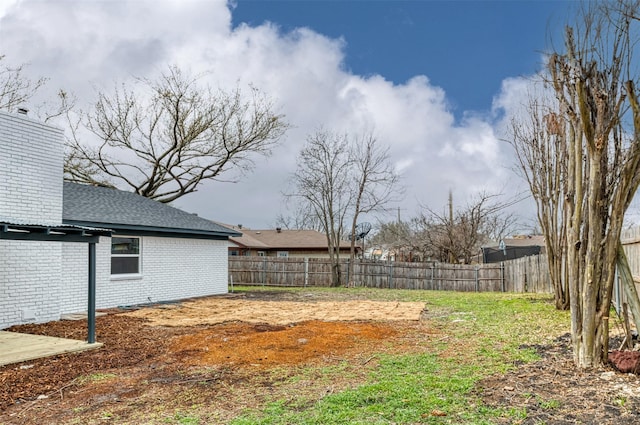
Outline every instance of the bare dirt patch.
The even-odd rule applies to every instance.
[[[171,350],[178,353],[190,352],[184,363],[191,365],[207,365],[224,364],[230,366],[247,366],[258,368],[280,365],[293,365],[331,356],[339,356],[350,351],[354,347],[360,347],[367,343],[386,340],[396,335],[398,331],[386,324],[367,323],[363,322],[357,323],[311,321],[284,326],[262,325],[248,326],[244,323],[233,323],[201,331],[176,338],[171,345]]]
[[[150,324],[160,326],[188,326],[221,323],[231,321],[241,321],[251,323],[268,323],[274,325],[283,325],[313,320],[330,321],[348,321],[361,320],[365,321],[418,320],[426,304],[419,302],[391,302],[360,300],[330,301],[323,300],[315,301],[286,301],[278,300],[266,301],[253,299],[210,297],[185,302],[178,304],[169,304],[137,310],[126,314],[127,316],[147,319]]]
[[[105,344],[100,350],[58,356],[0,368],[0,424],[99,423],[105,420],[120,423],[158,422],[171,421],[171,417],[151,418],[143,415],[160,406],[167,410],[185,411],[194,405],[206,405],[204,423],[226,423],[244,409],[258,406],[278,391],[292,391],[316,399],[356,384],[365,378],[367,369],[376,365],[374,353],[402,351],[416,349],[408,335],[428,337],[419,320],[425,303],[408,303],[318,299],[299,293],[257,291],[244,297],[215,297],[191,300],[182,303],[159,305],[132,311],[114,310],[97,319],[97,339]],[[60,321],[43,324],[16,326],[9,330],[79,339],[86,337],[86,321]],[[279,384],[299,368],[314,364],[334,367],[349,359],[355,366],[342,378],[323,383],[323,376],[312,376],[283,387]]]

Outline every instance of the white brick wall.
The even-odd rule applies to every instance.
[[[110,273],[110,238],[102,237],[96,247],[96,261],[97,308],[106,308],[226,293],[228,289],[228,262],[226,241],[174,238],[142,237],[142,274],[138,279],[112,279]],[[22,323],[58,320],[61,314],[87,311],[88,272],[88,245],[83,243],[67,243],[0,240],[0,304],[0,329]],[[36,317],[27,317],[33,313]]]
[[[214,294],[226,293],[228,288],[228,258],[226,241],[218,241],[191,239],[145,237],[142,241],[143,271],[142,302],[151,301],[169,300]]]
[[[0,112],[0,220],[19,223],[60,224],[62,220],[63,151],[63,131],[31,119],[23,115],[16,115]]]
[[[60,300],[60,314],[80,312],[86,312],[88,300],[88,248],[87,244],[77,243],[62,243],[62,264]],[[96,244],[96,286],[101,286],[104,275],[104,254],[105,247],[109,248],[110,238],[101,237],[100,242]]]
[[[228,262],[226,241],[175,238],[141,237],[142,276],[130,279],[110,278],[110,239],[102,237],[96,247],[97,257],[97,308],[107,308],[153,302],[175,300],[192,297],[226,293],[228,289]],[[62,290],[60,295],[61,313],[87,311],[87,245],[65,243],[63,249],[62,282]]]
[[[63,165],[62,130],[45,125],[22,115],[14,115],[0,111],[0,221],[31,224],[48,224],[59,225],[62,221],[62,181]],[[53,242],[15,241],[0,240],[0,328],[27,322],[43,322],[59,318],[60,308],[61,244]]]
[[[16,324],[31,322],[43,322],[60,319],[60,295],[61,257],[62,247],[59,242],[45,242],[0,240],[0,329]]]

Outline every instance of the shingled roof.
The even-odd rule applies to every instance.
[[[240,233],[205,219],[170,206],[133,193],[110,188],[65,182],[63,188],[63,223],[68,224],[101,227],[121,231],[151,232],[163,234],[172,234],[211,237],[220,237],[239,236]]]

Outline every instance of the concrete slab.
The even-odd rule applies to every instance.
[[[83,351],[102,347],[102,343],[89,344],[84,341],[38,335],[27,334],[14,332],[0,331],[0,366],[46,357],[67,353]]]
[[[85,312],[81,312],[77,313],[74,313],[62,314],[60,318],[60,320],[86,320],[88,316],[89,315]],[[107,316],[107,313],[101,312],[96,312],[95,317]]]

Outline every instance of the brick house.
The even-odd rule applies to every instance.
[[[0,265],[0,329],[16,324],[57,320],[64,314],[87,311],[87,297],[91,298],[91,289],[87,287],[87,274],[95,276],[95,308],[103,308],[226,293],[228,280],[227,246],[229,236],[239,236],[239,233],[196,216],[135,194],[114,189],[63,182],[63,131],[19,114],[0,112]],[[84,239],[95,246],[95,268],[87,260],[88,255]]]

